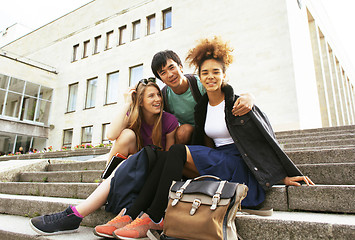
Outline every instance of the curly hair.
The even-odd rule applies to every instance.
[[[204,61],[210,59],[214,59],[220,62],[223,68],[223,72],[225,72],[227,67],[233,62],[232,52],[234,49],[230,46],[228,42],[223,41],[220,37],[215,36],[211,39],[200,39],[198,45],[192,49],[189,50],[186,60],[189,64],[189,66],[194,65],[200,75],[200,68]]]

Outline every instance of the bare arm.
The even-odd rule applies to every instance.
[[[175,144],[175,133],[177,128],[171,132],[167,134],[166,135],[166,147],[165,149],[166,151],[169,150],[170,147],[174,144]]]
[[[233,115],[236,116],[240,116],[244,115],[250,111],[254,105],[255,101],[255,96],[250,93],[246,93],[244,94],[240,94],[239,98],[235,101],[232,111]]]
[[[118,138],[123,130],[128,127],[128,118],[127,113],[132,103],[132,94],[136,91],[132,88],[129,88],[124,94],[125,103],[122,105],[117,114],[109,126],[108,125],[107,138],[110,140],[114,140]]]

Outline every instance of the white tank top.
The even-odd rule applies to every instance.
[[[217,147],[218,147],[229,144],[234,143],[234,142],[230,135],[226,125],[225,118],[225,111],[224,113],[225,106],[225,102],[224,99],[221,103],[216,106],[212,106],[208,103],[206,119],[205,126],[205,132],[207,136],[213,139],[216,146]]]

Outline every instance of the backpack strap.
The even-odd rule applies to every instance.
[[[186,74],[185,76],[188,80],[189,86],[191,90],[191,92],[196,103],[199,101],[202,96],[200,91],[198,87],[197,80],[195,76],[196,75],[190,74]]]
[[[169,112],[170,112],[170,111],[167,100],[167,85],[165,85],[162,89],[161,91],[163,96],[162,95],[163,99],[164,111]]]

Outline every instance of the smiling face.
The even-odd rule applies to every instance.
[[[142,110],[144,114],[159,114],[162,110],[162,97],[159,90],[154,86],[147,86],[145,90],[143,95],[143,99],[141,104]]]
[[[183,72],[182,70],[182,66],[177,64],[176,62],[171,59],[168,59],[165,66],[161,68],[158,72],[159,76],[163,82],[171,88],[174,89],[178,88],[181,85],[184,78]]]
[[[222,84],[224,81],[226,74],[223,72],[223,68],[222,64],[218,61],[214,59],[206,59],[201,65],[199,73],[200,73],[200,80],[207,92],[212,91],[217,91],[217,90],[221,89]]]

